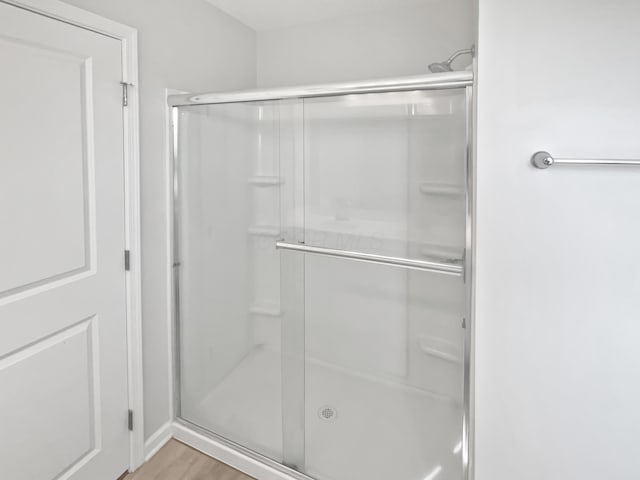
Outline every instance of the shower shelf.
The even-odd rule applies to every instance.
[[[279,306],[272,304],[263,303],[259,303],[254,305],[249,309],[251,314],[267,316],[272,317],[281,317],[282,312]]]
[[[424,245],[419,250],[420,256],[429,259],[437,259],[441,261],[445,261],[447,263],[457,263],[462,262],[462,256],[463,248],[458,248],[441,245]]]
[[[464,194],[464,190],[461,186],[453,184],[431,183],[422,183],[419,188],[420,192],[427,195],[452,196],[461,196]]]
[[[248,183],[252,185],[265,187],[272,186],[277,186],[283,183],[281,177],[269,176],[253,176],[248,179]]]
[[[458,350],[453,344],[433,337],[422,337],[419,341],[419,347],[422,352],[428,355],[456,364],[461,364],[460,354]]]
[[[267,226],[253,226],[248,229],[248,232],[250,235],[268,237],[279,237],[281,233],[279,227]]]

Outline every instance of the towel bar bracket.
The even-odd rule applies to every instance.
[[[545,151],[538,151],[531,157],[531,162],[533,166],[539,169],[546,169],[554,164],[554,159],[551,154]]]

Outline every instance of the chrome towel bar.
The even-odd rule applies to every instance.
[[[558,158],[553,157],[549,152],[544,151],[540,151],[533,154],[531,158],[531,164],[538,169],[545,169],[555,165],[602,165],[625,166],[640,166],[640,159],[580,159]]]
[[[305,253],[359,261],[413,269],[445,274],[459,276],[463,275],[463,266],[454,264],[424,261],[411,259],[348,251],[328,248],[308,246],[303,244],[290,243],[279,240],[276,244],[276,249],[295,251]]]

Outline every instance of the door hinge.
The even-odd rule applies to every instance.
[[[120,82],[120,83],[122,87],[122,104],[124,107],[128,106],[128,88],[133,85],[130,83],[124,82]]]
[[[128,429],[129,431],[133,431],[133,412],[132,410],[128,410]]]
[[[466,318],[463,318],[462,323],[462,328],[465,329],[466,329]]]
[[[130,250],[125,250],[124,253],[124,263],[125,269],[126,271],[130,271]]]

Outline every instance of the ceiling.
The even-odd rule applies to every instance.
[[[260,31],[287,27],[364,13],[378,10],[395,9],[426,3],[430,0],[207,0],[207,1],[255,30]]]

